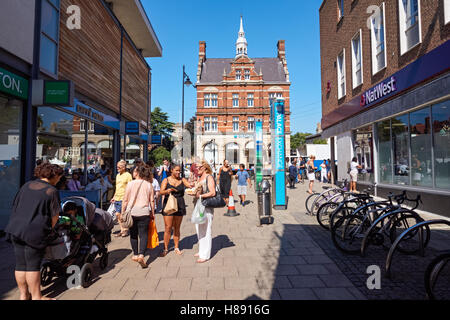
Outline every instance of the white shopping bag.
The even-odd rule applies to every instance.
[[[116,222],[117,219],[115,206],[114,203],[111,203],[107,211],[112,217],[114,222]]]
[[[202,224],[206,222],[205,207],[202,203],[202,201],[201,197],[200,197],[197,202],[191,217],[191,222],[195,224]]]

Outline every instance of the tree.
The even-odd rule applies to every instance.
[[[165,137],[170,137],[171,135],[174,131],[174,123],[168,121],[169,118],[167,114],[168,113],[162,112],[161,108],[157,107],[155,107],[155,109],[151,112],[151,116],[150,127],[152,134],[157,135],[161,135]]]
[[[291,136],[291,138],[290,142],[291,146],[291,150],[301,149],[304,148],[304,147],[306,143],[306,137],[313,135],[310,133],[299,133],[299,132]]]
[[[171,158],[171,154],[164,146],[160,146],[153,150],[150,154],[150,158],[155,164],[155,166],[160,166],[163,162],[164,159],[168,159],[170,162]]]
[[[326,144],[328,143],[326,139],[317,139],[313,141],[313,144]]]

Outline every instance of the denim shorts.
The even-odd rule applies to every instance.
[[[117,213],[121,213],[122,207],[122,201],[115,201],[114,204],[116,212]]]

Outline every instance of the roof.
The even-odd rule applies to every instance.
[[[206,83],[222,83],[224,68],[228,74],[231,70],[231,64],[234,60],[234,58],[209,58],[203,63],[201,76],[200,79],[199,84]],[[263,79],[265,82],[278,83],[286,83],[286,76],[282,62],[277,58],[251,58],[255,63],[255,71],[259,74],[261,69],[263,74]]]
[[[145,57],[162,57],[162,48],[148,17],[140,1],[141,0],[109,0],[112,4],[112,10],[131,38],[138,49],[142,49],[142,55]]]

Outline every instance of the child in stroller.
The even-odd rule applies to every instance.
[[[106,268],[108,263],[108,252],[106,245],[110,242],[112,229],[114,224],[110,215],[101,209],[96,209],[94,204],[81,197],[69,197],[62,200],[62,209],[63,213],[55,227],[55,231],[56,237],[47,249],[47,254],[41,269],[41,281],[43,285],[48,285],[54,277],[63,276],[67,276],[67,268],[72,265],[77,265],[80,269],[80,285],[86,288],[92,279],[93,269],[92,264],[97,256],[100,255],[99,265],[102,270]]]

